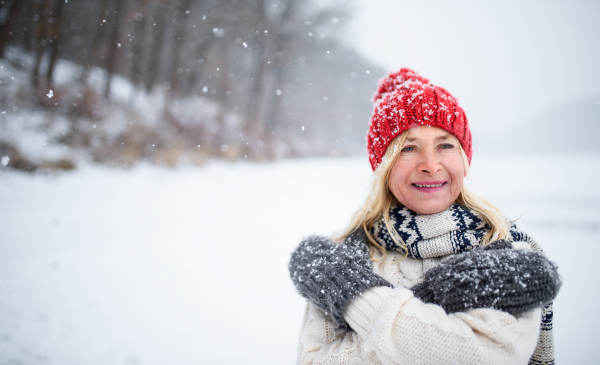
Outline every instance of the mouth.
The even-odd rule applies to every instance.
[[[448,183],[445,181],[433,181],[431,182],[424,182],[412,183],[411,185],[415,187],[418,190],[422,192],[426,192],[430,193],[438,191],[442,189]]]
[[[414,186],[421,187],[429,188],[440,187],[446,183],[436,184],[416,184],[415,182]]]

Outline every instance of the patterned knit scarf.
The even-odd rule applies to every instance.
[[[459,204],[453,204],[446,210],[439,213],[427,215],[420,215],[405,207],[391,207],[390,212],[390,222],[402,240],[407,245],[409,257],[424,259],[462,253],[480,245],[482,239],[489,229],[479,214]],[[382,218],[380,221],[376,223],[372,229],[372,233],[378,243],[384,248],[404,253],[403,249],[396,243],[392,237],[395,232],[389,232]],[[535,250],[540,250],[538,244],[526,234],[518,230],[512,222],[508,222],[513,242],[523,241],[529,243]]]
[[[389,212],[390,218],[390,224],[394,227],[396,232],[389,232],[383,218],[373,226],[371,233],[379,245],[390,251],[395,251],[405,254],[405,250],[395,242],[404,242],[407,247],[409,257],[421,259],[440,257],[452,254],[458,254],[480,246],[482,238],[489,232],[489,228],[478,213],[458,204],[454,204],[446,210],[439,213],[428,215],[420,215],[405,207],[392,207]],[[546,364],[550,365],[554,364],[554,351],[552,325],[552,303],[543,309],[540,335],[536,349],[530,360],[528,365]],[[528,235],[518,230],[514,223],[507,221],[509,225],[510,239],[514,242],[526,242],[535,250],[541,250],[540,246]],[[396,241],[391,236],[396,236]]]

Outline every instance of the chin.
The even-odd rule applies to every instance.
[[[415,212],[421,215],[427,215],[432,214],[439,213],[449,208],[452,204],[452,202],[449,204],[422,204],[416,205],[412,208],[411,209]]]

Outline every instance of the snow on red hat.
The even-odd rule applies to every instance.
[[[428,80],[409,68],[403,68],[398,72],[392,73],[379,81],[378,89],[374,96],[374,108],[369,127],[367,138],[367,148],[372,169],[376,170],[392,140],[410,128],[419,125],[428,125],[441,128],[456,136],[466,154],[470,165],[472,154],[472,138],[467,119],[463,110],[458,104],[458,100],[443,88],[430,84]]]

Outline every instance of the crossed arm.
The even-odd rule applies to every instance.
[[[327,363],[349,363],[350,358],[365,364],[368,357],[375,363],[385,364],[430,362],[489,363],[526,363],[536,345],[540,315],[539,310],[531,310],[542,306],[553,299],[561,285],[556,266],[539,253],[512,249],[510,243],[500,242],[485,250],[477,250],[454,256],[424,274],[422,281],[411,289],[394,287],[374,272],[362,237],[358,233],[340,245],[322,237],[313,236],[304,241],[294,253],[290,265],[290,273],[300,293],[310,300],[301,337],[300,354],[303,363],[316,362],[320,358]],[[336,326],[347,332],[335,331]]]

